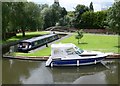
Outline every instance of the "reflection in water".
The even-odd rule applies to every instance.
[[[116,61],[110,60],[112,61],[106,61],[106,65],[109,66],[110,69],[107,68],[101,64],[93,65],[89,66],[71,67],[52,67],[54,68],[45,67],[45,62],[43,61],[29,61],[17,60],[13,60],[3,59],[3,77],[3,84],[71,84],[69,83],[74,84],[117,84],[118,82],[118,62]]]
[[[39,67],[31,71],[30,74],[29,78],[27,78],[21,77],[21,82],[25,84],[43,84],[47,83],[48,84],[52,84],[53,83],[53,79],[52,75],[46,68],[44,63],[42,63]]]
[[[117,83],[118,85],[118,77],[119,79],[118,74],[119,74],[118,71],[119,67],[120,63],[119,65],[119,60],[110,60],[112,61],[108,61],[107,64],[109,67],[110,68],[109,71],[107,71],[105,72],[106,78],[107,83],[112,84],[116,84]]]
[[[105,84],[106,81],[104,80],[105,78],[105,74],[103,73],[107,70],[103,65],[99,64],[97,66],[95,65],[89,66],[73,67],[65,67],[53,68],[50,70],[52,74],[54,79],[54,83],[57,84],[62,83],[67,84],[71,83],[76,84],[94,84],[92,83],[96,84],[94,83],[99,84],[103,84],[101,83]]]
[[[23,76],[27,78],[29,78],[30,74],[30,71],[35,69],[36,68],[37,68],[40,63],[36,62],[37,63],[29,61],[15,60],[10,60],[6,59],[8,60],[3,60],[2,65],[2,74],[3,74],[2,78],[3,84],[13,84],[11,83],[17,84],[22,83],[20,81],[20,77]]]
[[[2,83],[2,61],[0,57],[0,86]]]

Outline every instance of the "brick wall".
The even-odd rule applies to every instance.
[[[84,32],[89,33],[95,33],[108,34],[115,34],[115,33],[109,30],[105,29],[83,29]]]

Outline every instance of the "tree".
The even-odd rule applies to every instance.
[[[16,22],[13,23],[16,24],[16,29],[18,25],[19,29],[20,27],[22,32],[23,38],[25,36],[25,32],[27,20],[26,21],[27,14],[27,12],[26,14],[24,7],[25,9],[25,4],[22,2],[15,2],[13,8],[13,13],[15,14],[14,17],[11,18],[15,18]]]
[[[28,2],[30,3],[26,3],[25,7],[25,11],[27,15],[26,19],[27,21],[26,25],[26,29],[33,31],[36,31],[41,29],[42,27],[43,21],[42,17],[40,13],[41,12],[41,8],[39,7],[40,6],[32,2]],[[28,22],[29,22],[29,23],[28,24]]]
[[[59,19],[58,25],[61,26],[65,26],[70,27],[70,19],[72,19],[68,16],[66,16],[64,17]]]
[[[102,29],[101,28],[103,29],[106,24],[104,21],[106,20],[107,12],[108,11],[100,11],[96,12],[90,11],[88,11],[84,13],[81,15],[81,18],[80,27],[86,29],[84,28],[90,29],[88,28],[93,29],[100,29],[98,28]]]
[[[52,12],[50,8],[44,8],[41,12],[43,19],[43,28],[45,29],[53,25],[51,24],[53,23],[52,20]]]
[[[59,4],[55,3],[52,5],[50,6],[52,7],[50,7],[52,11],[52,19],[53,25],[52,23],[53,26],[57,24],[55,23],[58,23],[60,18],[61,18],[65,15],[64,10],[64,8],[62,11],[62,8]],[[62,13],[63,13],[63,14],[62,15]]]
[[[69,19],[68,24],[66,24],[70,27],[74,27],[75,16],[74,11],[68,11],[67,16]]]
[[[24,37],[25,35],[25,30],[24,32],[25,27],[24,29],[25,26],[24,25],[25,21],[24,23],[26,16],[26,15],[24,11],[24,3],[22,2],[4,2],[2,8],[3,6],[2,10],[3,8],[2,12],[3,11],[2,17],[3,15],[3,22],[2,20],[3,26],[3,30],[4,28],[7,32],[7,30],[13,32],[14,32],[16,31],[16,27],[17,29],[18,27],[22,29],[23,35]],[[8,13],[6,14],[7,13],[3,10],[6,10],[7,6],[9,8],[7,9]],[[4,24],[7,23],[7,25]]]
[[[66,17],[67,13],[67,12],[65,8],[63,6],[60,10],[61,17],[64,18],[65,15]]]
[[[63,26],[67,26],[67,25],[69,21],[68,22],[69,18],[67,16],[67,12],[65,8],[63,7],[61,7],[60,10],[60,14],[58,22],[58,25]]]
[[[90,10],[93,11],[94,11],[93,5],[92,1],[89,6]]]
[[[83,31],[81,30],[79,31],[77,31],[77,36],[76,34],[75,38],[78,39],[78,43],[79,45],[79,41],[83,36]]]
[[[108,10],[107,19],[107,21],[106,21],[108,24],[107,28],[110,29],[114,32],[118,33],[120,36],[120,0],[119,2],[115,2],[112,7]]]
[[[42,11],[44,8],[48,8],[49,7],[48,4],[39,4],[39,7]]]
[[[80,28],[81,16],[83,13],[90,10],[87,6],[78,4],[75,9],[75,16],[74,25],[76,28]]]
[[[83,13],[90,10],[89,9],[87,6],[78,4],[75,9],[75,12],[78,12],[82,14]]]
[[[58,3],[56,3],[52,4],[50,7],[46,7],[41,11],[44,23],[43,28],[45,29],[49,27],[62,24],[63,26],[63,24],[66,19],[66,17],[65,17],[67,14],[67,12],[65,8],[60,6]],[[61,22],[62,22],[62,23],[61,24]]]
[[[89,29],[94,28],[95,28],[94,25],[94,21],[96,21],[96,18],[94,17],[96,17],[94,12],[92,11],[88,11],[84,13],[81,15],[81,17],[80,28],[84,28],[84,29],[88,28],[86,29],[91,28]]]
[[[9,10],[10,6],[9,8],[9,3],[4,2],[3,4],[2,2],[2,39],[5,40],[6,38],[6,33],[9,20],[9,16],[10,8]]]
[[[39,30],[41,29],[43,24],[43,20],[41,16],[41,8],[38,6],[41,6],[31,2],[27,3],[29,2],[3,2],[2,5],[2,26],[3,30],[1,31],[3,31],[2,35],[3,39],[6,39],[6,33],[9,32],[16,32],[17,30],[21,30],[24,37],[25,35],[25,31],[28,30],[33,30],[35,31],[39,29]]]

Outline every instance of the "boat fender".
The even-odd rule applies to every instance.
[[[51,62],[50,66],[53,67],[53,63]]]
[[[79,60],[77,60],[77,66],[79,66]]]
[[[96,64],[96,62],[97,64],[96,59],[94,63]]]

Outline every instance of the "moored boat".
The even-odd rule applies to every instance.
[[[76,66],[85,65],[96,64],[102,61],[107,55],[107,54],[101,52],[95,51],[89,51],[83,50],[74,45],[75,44],[69,43],[65,43],[67,44],[52,44],[51,47],[51,55],[47,61],[46,62],[46,66],[52,66],[50,67],[55,66]]]
[[[26,52],[27,50],[27,52],[38,47],[43,46],[41,45],[46,45],[47,48],[49,46],[47,44],[55,40],[59,39],[59,38],[58,34],[48,34],[46,35],[40,36],[31,38],[26,40],[22,40],[24,41],[19,42],[18,47],[18,51]]]

